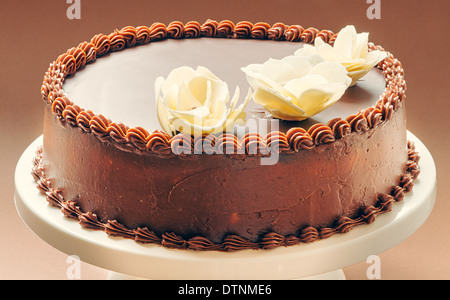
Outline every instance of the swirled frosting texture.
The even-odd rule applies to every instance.
[[[187,239],[172,232],[165,233],[160,236],[147,227],[138,227],[134,229],[128,229],[116,220],[109,220],[105,223],[100,221],[95,213],[82,211],[75,201],[66,201],[62,195],[61,190],[52,187],[51,182],[46,178],[47,174],[44,168],[42,158],[42,148],[38,148],[33,164],[32,174],[38,185],[38,189],[45,195],[49,205],[59,208],[67,218],[78,220],[81,226],[88,229],[101,230],[109,235],[132,239],[137,243],[148,244],[155,244],[170,248],[187,249],[202,251],[235,251],[249,249],[271,249],[282,246],[291,246],[303,243],[309,243],[319,240],[328,238],[336,234],[348,232],[356,226],[373,223],[377,216],[390,211],[395,202],[403,201],[404,194],[412,189],[414,180],[420,172],[419,162],[420,157],[416,151],[413,143],[408,142],[408,159],[406,172],[401,177],[399,185],[393,186],[388,194],[380,193],[375,204],[362,206],[360,214],[352,218],[343,216],[338,218],[333,226],[316,228],[311,226],[302,227],[296,235],[284,235],[274,232],[263,234],[259,240],[255,242],[241,236],[232,234],[226,236],[222,243],[215,243],[209,239],[202,236],[194,236]]]

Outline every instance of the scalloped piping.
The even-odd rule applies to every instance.
[[[401,178],[399,185],[392,187],[391,194],[379,194],[377,205],[367,205],[360,210],[360,215],[355,218],[341,216],[332,227],[315,228],[310,226],[299,229],[299,233],[295,235],[284,236],[274,232],[270,232],[262,236],[259,241],[253,242],[245,238],[235,235],[226,236],[222,243],[216,244],[204,237],[196,236],[187,240],[173,232],[164,233],[160,236],[156,235],[151,229],[145,228],[128,229],[115,220],[110,220],[105,223],[100,222],[95,214],[91,212],[84,212],[72,201],[65,201],[59,189],[51,186],[50,182],[45,176],[45,171],[42,165],[42,146],[37,151],[33,163],[32,174],[41,193],[45,195],[49,205],[59,208],[66,217],[77,220],[84,229],[102,230],[109,235],[132,239],[137,243],[152,243],[168,248],[187,249],[205,251],[234,251],[248,249],[270,249],[282,246],[290,246],[302,243],[308,243],[327,238],[338,233],[345,233],[357,226],[374,222],[376,217],[380,214],[390,211],[394,203],[403,200],[405,193],[411,191],[414,185],[413,180],[417,178],[420,172],[419,162],[420,158],[413,143],[408,141],[408,158],[405,173]]]
[[[78,106],[65,96],[63,89],[63,83],[66,77],[108,53],[164,39],[195,38],[205,37],[218,38],[283,40],[295,42],[313,43],[316,37],[320,37],[329,44],[333,44],[337,35],[329,30],[319,30],[311,27],[306,29],[299,25],[289,26],[279,22],[271,26],[265,22],[252,23],[244,20],[235,24],[228,20],[220,21],[208,20],[202,25],[196,21],[188,21],[185,25],[177,20],[167,25],[157,22],[149,26],[127,26],[108,35],[98,34],[93,37],[90,42],[86,41],[60,55],[50,66],[45,74],[41,90],[41,95],[44,102],[52,107],[52,111],[60,121],[92,134],[103,141],[108,142],[125,151],[131,151],[143,154],[153,154],[163,157],[184,153],[202,153],[208,153],[212,148],[197,148],[201,145],[205,145],[204,141],[195,140],[181,134],[171,137],[167,133],[157,130],[150,133],[142,127],[130,128],[123,124],[115,122]],[[402,64],[388,52],[388,57],[377,65],[386,79],[386,88],[375,105],[348,117],[344,120],[331,120],[326,124],[317,124],[314,130],[310,129],[306,132],[301,128],[292,128],[286,133],[272,132],[265,136],[258,136],[251,140],[253,147],[249,147],[249,139],[245,136],[241,139],[229,132],[215,137],[213,141],[208,141],[211,147],[221,147],[225,144],[233,149],[245,149],[244,155],[255,156],[268,156],[272,150],[281,153],[292,153],[312,148],[323,143],[330,143],[352,132],[366,131],[389,119],[405,98],[406,86]],[[369,51],[384,49],[369,42]],[[181,140],[191,141],[190,146],[187,142],[180,143]]]

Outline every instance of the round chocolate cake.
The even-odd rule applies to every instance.
[[[167,130],[160,110],[155,84],[160,77],[169,78],[173,69],[205,67],[225,82],[231,91],[240,89],[240,105],[244,94],[252,95],[249,78],[241,69],[252,64],[261,64],[269,60],[280,60],[320,39],[331,47],[339,36],[330,31],[293,25],[221,21],[208,20],[203,25],[197,22],[160,24],[136,27],[129,26],[108,35],[99,34],[62,54],[51,64],[45,76],[41,91],[45,106],[43,145],[38,151],[33,170],[39,188],[45,193],[50,204],[61,208],[66,216],[77,219],[84,228],[103,230],[110,235],[133,239],[139,243],[154,243],[167,247],[183,249],[227,251],[245,249],[268,249],[319,240],[337,233],[345,233],[355,226],[372,222],[378,214],[388,211],[394,202],[402,200],[404,193],[410,190],[419,171],[417,154],[406,138],[405,85],[401,63],[389,53],[353,85],[347,88],[338,101],[318,113],[303,120],[281,120],[255,100],[241,105],[242,111],[236,118],[244,121],[233,123],[221,132],[196,135],[177,130]],[[368,52],[385,50],[380,47],[367,43]]]

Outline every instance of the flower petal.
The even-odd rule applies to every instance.
[[[369,33],[365,32],[363,33],[358,33],[356,37],[355,44],[353,47],[352,56],[352,58],[358,58],[358,57],[362,58],[366,58],[368,51],[368,41]]]
[[[265,76],[277,82],[282,83],[286,82],[292,79],[297,77],[296,72],[292,65],[283,60],[273,59],[271,58],[263,64],[261,75]]]
[[[183,111],[168,109],[171,115],[175,118],[182,119],[190,123],[195,124],[202,124],[204,119],[210,114],[210,109],[205,106],[201,106],[194,109],[187,111]]]
[[[286,62],[292,66],[295,72],[297,78],[301,77],[309,73],[312,68],[312,66],[308,59],[304,59],[306,58],[301,56],[290,55],[282,59],[282,61]]]
[[[300,98],[293,101],[293,102],[304,109],[309,116],[313,116],[318,113],[324,110],[334,103],[340,99],[346,90],[347,86],[341,84],[335,83],[337,84],[326,84],[320,85],[314,88],[309,89],[302,94]]]
[[[163,130],[164,131],[169,134],[173,135],[174,131],[170,125],[168,112],[166,107],[161,96],[161,92],[162,86],[164,82],[164,78],[160,77],[156,79],[155,86],[155,94],[157,114],[158,120]]]
[[[175,129],[177,131],[187,135],[201,135],[203,131],[203,130],[202,126],[188,121],[184,119],[180,118],[173,117],[170,121],[172,125]]]
[[[208,69],[202,66],[198,66],[196,70],[197,73],[202,75],[210,79],[215,79],[213,80],[222,81],[219,78]]]
[[[294,56],[298,56],[309,57],[314,55],[317,54],[316,48],[313,46],[308,44],[304,44],[303,46],[294,52]]]
[[[323,62],[313,67],[309,74],[318,74],[324,77],[327,82],[334,83],[343,83],[348,86],[350,83],[350,79],[347,75],[347,70],[344,66],[339,63],[333,62]]]
[[[372,67],[376,65],[387,57],[387,53],[383,51],[375,50],[368,53],[366,59],[366,64],[371,65]]]
[[[348,58],[352,58],[353,50],[353,48],[356,42],[356,37],[357,33],[355,28],[353,25],[349,25],[342,29],[341,29],[334,43],[333,48],[338,51],[343,55]]]
[[[246,117],[246,114],[244,110],[251,98],[253,96],[250,88],[247,93],[247,95],[243,103],[236,109],[230,109],[229,113],[226,119],[226,122],[223,129],[225,131],[229,131],[233,126],[238,125],[243,125],[244,121]],[[233,97],[232,103],[236,103],[239,98],[239,89],[237,86],[235,93]]]
[[[305,111],[299,107],[292,103],[292,101],[287,100],[286,97],[274,90],[270,90],[268,87],[264,88],[257,89],[253,95],[253,98],[256,103],[261,105],[271,113],[274,117],[286,120],[303,120],[308,117]]]
[[[284,84],[284,88],[292,94],[294,99],[298,99],[305,91],[314,87],[321,84],[325,84],[327,83],[326,79],[322,76],[318,74],[308,74],[308,75],[289,81],[285,86]]]
[[[328,61],[332,61],[339,62],[348,59],[342,52],[338,51],[330,45],[325,43],[320,46],[318,46],[317,50],[319,54],[324,60]]]
[[[184,67],[177,68],[170,72],[162,86],[162,93],[165,94],[168,88],[174,85],[179,85],[184,79],[188,79],[194,76],[195,76],[195,72],[193,69],[189,67],[183,66]]]
[[[191,91],[189,87],[187,82],[183,80],[181,83],[178,91],[176,109],[178,111],[188,111],[199,107],[202,106],[202,102],[199,101]],[[203,98],[204,100],[206,97],[206,92]]]
[[[307,60],[311,66],[313,66],[325,60],[320,56],[320,55],[315,47],[311,45],[305,44],[303,47],[299,49],[294,52],[294,56],[302,57],[303,58]]]
[[[356,85],[357,81],[361,79],[363,77],[368,73],[368,70],[363,68],[358,68],[360,69],[356,69],[353,71],[351,71],[348,73],[352,80],[352,83],[349,85],[352,86]]]
[[[162,90],[162,87],[164,83],[164,78],[161,76],[160,76],[156,78],[154,86],[155,98],[155,99],[157,103],[159,98],[160,98]]]
[[[246,75],[247,80],[252,89],[257,89],[258,87],[258,79],[262,69],[262,65],[255,64],[251,64],[249,65],[240,69],[246,74]]]
[[[358,68],[362,65],[366,63],[366,59],[360,58],[353,58],[355,59],[351,59],[339,62],[348,70],[353,70]]]
[[[207,83],[210,79],[202,75],[197,75],[196,73],[196,75],[190,78],[186,83],[187,87],[194,98],[203,105],[207,97]]]
[[[166,106],[171,109],[176,109],[177,105],[178,90],[179,90],[177,85],[174,85],[167,89],[167,90],[163,97],[163,100]]]

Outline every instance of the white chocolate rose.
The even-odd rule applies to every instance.
[[[216,76],[209,70],[203,67],[199,67],[195,70],[189,67],[182,67],[172,70],[167,78],[158,77],[155,82],[155,90],[157,105],[157,115],[160,123],[164,131],[172,135],[178,132],[194,135],[208,134],[229,131],[235,124],[243,124],[246,116],[244,109],[251,98],[251,94],[250,90],[243,104],[235,108],[239,99],[239,87],[236,87],[235,93],[228,108],[226,104],[230,101],[230,96],[227,84]]]
[[[261,105],[275,117],[283,120],[300,121],[309,118],[322,111],[340,99],[350,84],[351,80],[347,75],[347,71],[341,64],[333,62],[324,62],[319,55],[306,51],[300,54],[288,56],[280,60],[274,59],[270,59],[262,64],[251,64],[241,70],[246,73],[248,82],[254,90],[253,98],[255,102]]]
[[[314,47],[316,52],[326,61],[331,61],[338,62],[345,66],[348,72],[348,76],[352,78],[351,86],[354,86],[358,80],[368,73],[371,69],[381,61],[386,58],[386,52],[377,50],[368,52],[368,41],[369,33],[357,33],[355,27],[350,25],[342,29],[338,34],[333,46],[326,43],[320,38],[316,38]],[[311,51],[311,46],[305,44],[307,51]],[[296,54],[303,52],[304,50],[300,49]]]

